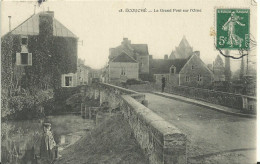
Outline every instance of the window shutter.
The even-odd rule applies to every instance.
[[[61,77],[61,86],[64,87],[65,87],[65,76],[63,74]]]
[[[28,65],[32,66],[32,53],[28,53]]]
[[[16,53],[16,65],[21,65],[21,54],[20,53]]]

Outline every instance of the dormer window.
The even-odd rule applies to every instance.
[[[176,72],[176,67],[175,66],[171,66],[170,68],[170,72],[171,74],[175,74]]]
[[[22,36],[21,41],[21,45],[26,46],[28,45],[28,37],[26,36]]]

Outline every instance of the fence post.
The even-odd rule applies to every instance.
[[[81,115],[83,118],[83,103],[81,103]]]
[[[87,108],[85,104],[85,119],[87,119]]]

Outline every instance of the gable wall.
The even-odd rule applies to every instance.
[[[213,79],[213,75],[208,68],[207,69],[205,65],[197,56],[193,56],[185,65],[181,71],[180,74],[180,85],[193,86],[193,87],[206,86],[211,85]],[[201,74],[202,76],[202,81],[198,81],[198,75]],[[189,76],[190,80],[190,81],[187,82],[186,80],[186,76]],[[194,69],[192,69],[192,64],[194,67]]]

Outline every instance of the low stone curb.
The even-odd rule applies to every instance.
[[[215,104],[209,105],[208,105],[204,103],[202,103],[198,100],[195,100],[198,102],[196,102],[189,100],[189,98],[184,97],[182,98],[178,98],[182,96],[180,96],[176,97],[176,96],[172,94],[172,96],[163,94],[158,92],[152,92],[150,93],[154,94],[164,97],[168,98],[173,99],[179,100],[185,102],[199,106],[206,107],[212,110],[218,111],[226,114],[238,116],[248,118],[256,118],[256,115],[250,114],[246,114],[233,112],[224,110],[219,108],[215,106],[212,106]],[[168,92],[167,94],[169,94]]]

